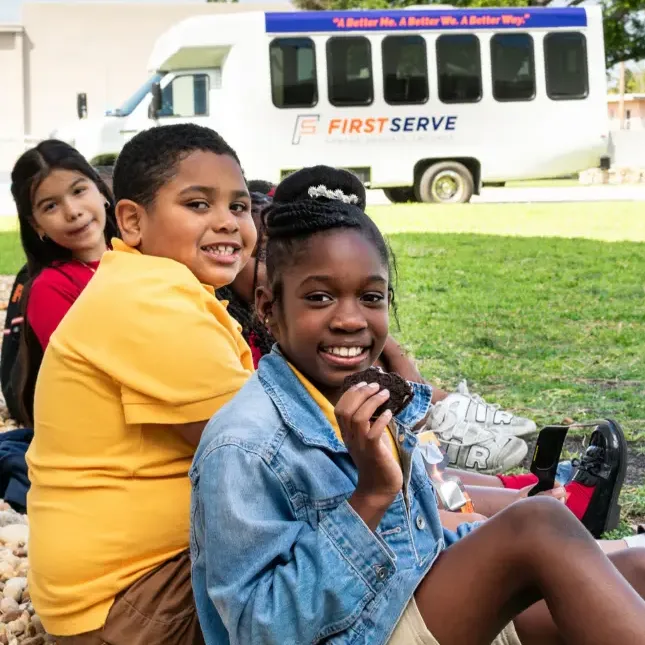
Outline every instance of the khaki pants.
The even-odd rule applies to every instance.
[[[428,630],[413,598],[409,603],[396,627],[394,632],[387,645],[440,645]],[[510,623],[499,636],[495,639],[491,645],[521,645],[512,623]]]
[[[191,568],[189,552],[185,551],[166,562],[137,581],[117,596],[103,627],[97,630],[72,636],[56,637],[57,645],[205,645],[198,621],[191,584]]]

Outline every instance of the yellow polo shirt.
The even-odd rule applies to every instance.
[[[318,405],[332,427],[337,437],[341,443],[344,443],[343,439],[334,410],[334,407],[328,399],[301,373],[291,364],[289,363],[291,369],[313,399]],[[388,424],[387,433],[384,433],[391,451],[401,466],[401,462],[398,448],[391,429]]]
[[[30,573],[29,584],[32,601],[48,632],[62,637],[101,628],[116,595],[149,571],[189,547],[190,482],[187,475],[195,449],[181,438],[173,425],[207,420],[237,393],[253,371],[252,356],[239,327],[216,298],[212,288],[201,285],[186,266],[166,258],[146,256],[115,239],[112,251],[105,254],[95,275],[52,336],[39,373],[35,399],[35,436],[27,455],[31,488],[28,496]]]

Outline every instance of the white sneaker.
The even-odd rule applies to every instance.
[[[448,456],[450,466],[464,470],[471,470],[492,475],[504,472],[518,466],[524,459],[528,451],[528,447],[525,441],[517,437],[498,431],[493,428],[486,428],[476,423],[470,423],[466,421],[450,422],[454,418],[454,414],[441,414],[446,407],[444,403],[446,399],[434,407],[426,427],[434,432]]]
[[[469,392],[466,380],[462,380],[459,384],[456,393],[452,393],[439,404],[446,404],[451,412],[447,413],[455,417],[454,423],[463,420],[519,437],[532,434],[537,432],[537,426],[532,420],[514,415],[509,412],[501,410],[499,405],[487,403],[481,396]]]

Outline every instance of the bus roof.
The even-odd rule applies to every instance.
[[[344,33],[354,31],[406,31],[484,29],[496,29],[582,28],[587,26],[587,9],[582,7],[544,8],[501,8],[481,9],[429,8],[420,9],[384,10],[312,11],[273,13],[265,13],[265,28],[267,33],[295,33],[304,34],[320,32],[333,33]]]
[[[148,69],[152,72],[203,66],[217,66],[231,46],[246,40],[254,34],[298,34],[363,32],[481,30],[579,28],[588,27],[588,13],[601,11],[600,7],[459,9],[447,7],[430,6],[421,9],[379,10],[316,11],[263,12],[259,11],[195,16],[185,19],[174,25],[157,39],[149,60]]]

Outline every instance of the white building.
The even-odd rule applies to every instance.
[[[21,24],[0,24],[0,175],[6,176],[16,158],[24,150],[25,142],[46,137],[56,127],[77,117],[77,93],[87,93],[88,117],[103,115],[106,108],[118,106],[140,85],[147,72],[146,65],[153,46],[158,36],[173,24],[192,15],[264,10],[277,11],[293,9],[286,1],[263,5],[255,3],[179,3],[175,4],[24,2]]]

